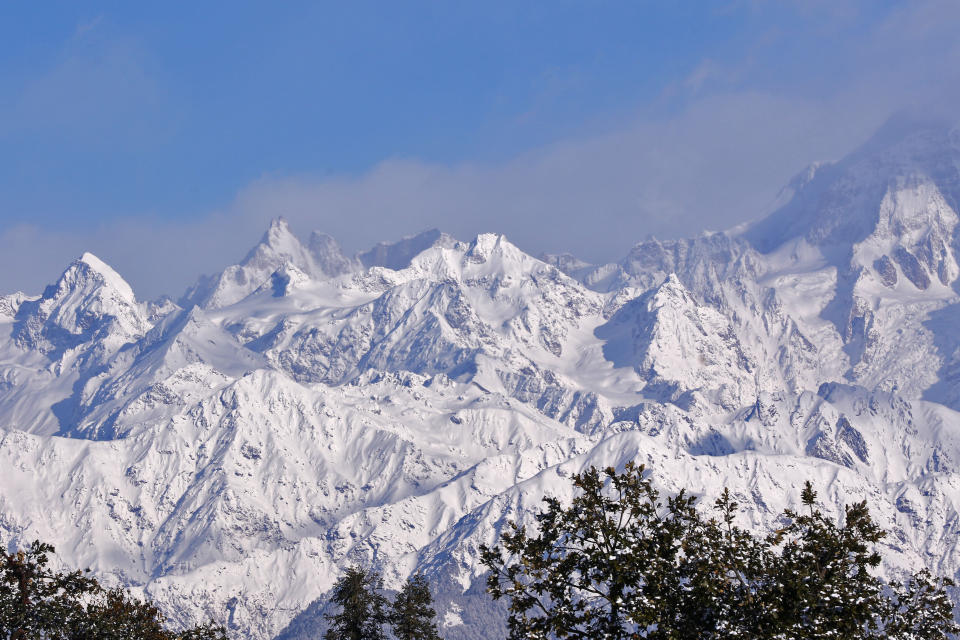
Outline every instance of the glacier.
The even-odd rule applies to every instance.
[[[641,241],[619,262],[594,266],[567,254],[534,257],[493,232],[464,241],[433,230],[347,257],[334,239],[316,231],[304,242],[279,218],[243,260],[193,285],[179,300],[142,301],[112,267],[86,253],[38,296],[20,292],[0,297],[0,433],[0,541],[9,548],[39,538],[54,544],[65,567],[90,567],[108,583],[124,585],[153,599],[173,621],[187,625],[212,617],[243,638],[307,637],[330,586],[349,563],[376,565],[392,587],[417,570],[440,586],[437,603],[448,639],[497,637],[496,608],[484,601],[478,545],[493,542],[509,520],[526,518],[545,494],[570,497],[569,476],[586,467],[645,462],[666,492],[686,487],[709,503],[725,485],[744,506],[742,525],[768,531],[811,479],[834,514],[847,502],[865,499],[886,530],[884,571],[892,575],[924,566],[960,579],[960,130],[937,124],[897,122],[839,162],[811,166],[789,184],[776,211],[752,224],[690,239]]]

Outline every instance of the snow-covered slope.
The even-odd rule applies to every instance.
[[[782,209],[746,229],[683,240],[640,242],[621,262],[593,267],[569,255],[534,258],[495,233],[463,242],[433,230],[347,258],[332,238],[316,233],[303,243],[278,219],[243,261],[199,282],[179,301],[140,302],[117,272],[87,253],[39,296],[17,293],[0,298],[0,465],[0,541],[12,546],[38,537],[55,543],[63,561],[149,593],[175,621],[191,622],[213,615],[241,637],[271,639],[295,620],[283,637],[306,637],[324,595],[344,567],[354,562],[377,564],[393,587],[415,569],[434,579],[448,638],[495,637],[498,627],[483,596],[476,551],[512,518],[524,518],[545,494],[569,495],[569,476],[588,465],[618,465],[634,458],[649,465],[666,491],[686,487],[708,499],[728,485],[747,508],[742,520],[761,531],[774,525],[781,510],[796,503],[801,482],[812,479],[832,509],[864,497],[889,532],[886,572],[926,566],[960,578],[960,217],[960,136],[939,126],[894,123],[843,162],[813,167],[790,184]]]

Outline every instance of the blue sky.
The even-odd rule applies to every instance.
[[[464,238],[481,231],[501,231],[530,252],[567,250],[596,261],[614,259],[647,234],[674,236],[734,225],[762,214],[786,179],[812,161],[839,157],[866,138],[888,115],[903,107],[953,106],[943,89],[958,80],[957,3],[934,0],[907,2],[584,2],[570,2],[4,3],[0,12],[0,288],[37,290],[83,250],[92,250],[119,269],[143,297],[180,292],[200,271],[213,271],[241,257],[273,216],[285,215],[299,232],[320,229],[338,237],[349,250],[437,226]]]

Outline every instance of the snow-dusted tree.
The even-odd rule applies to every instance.
[[[953,617],[953,606],[944,588],[954,585],[949,579],[936,579],[926,570],[917,573],[905,583],[886,584],[872,572],[882,561],[875,545],[887,535],[871,518],[865,501],[845,506],[842,521],[838,523],[824,515],[817,506],[817,495],[810,482],[806,482],[801,497],[805,512],[785,511],[789,524],[772,535],[767,541],[778,550],[775,578],[770,584],[768,599],[776,605],[777,627],[785,638],[828,637],[842,639],[860,639],[887,638],[896,640],[945,639],[960,631]]]
[[[878,614],[884,598],[882,582],[871,572],[882,560],[874,545],[886,535],[884,531],[870,519],[866,501],[846,506],[843,522],[839,525],[819,510],[811,483],[806,482],[801,497],[806,512],[785,511],[789,524],[770,537],[771,543],[781,547],[777,581],[771,598],[778,603],[781,626],[793,637],[821,637],[854,638],[869,637],[880,630],[881,618]]]
[[[914,575],[905,583],[895,583],[891,585],[894,594],[887,602],[888,608],[884,618],[884,632],[889,637],[904,640],[944,640],[952,635],[960,635],[960,629],[953,619],[954,605],[944,588],[945,585],[953,586],[952,581],[935,578],[928,570],[924,569]]]
[[[738,505],[726,487],[714,504],[718,517],[709,519],[694,517],[688,520],[689,526],[683,535],[682,552],[674,569],[683,587],[664,603],[659,613],[658,630],[668,631],[663,636],[653,631],[645,637],[696,637],[704,640],[726,638],[772,638],[776,623],[769,606],[769,594],[774,583],[777,560],[766,541],[735,525]]]
[[[593,468],[573,477],[574,486],[580,491],[567,508],[554,497],[545,498],[546,509],[535,515],[538,530],[535,536],[516,523],[502,536],[500,547],[482,547],[482,563],[491,570],[487,586],[494,598],[509,597],[509,638],[572,638],[617,640],[644,636],[685,587],[676,568],[688,529],[700,520],[692,498],[682,493],[661,504],[658,493],[644,474],[644,467],[629,464],[622,475],[609,468],[602,473]]]
[[[0,637],[18,640],[51,636],[73,625],[84,613],[82,599],[97,592],[97,582],[84,572],[61,573],[48,568],[49,556],[55,549],[50,545],[36,541],[26,549],[0,555]]]
[[[376,570],[367,570],[354,565],[348,569],[335,584],[332,593],[331,601],[341,609],[337,614],[325,616],[331,625],[324,636],[324,640],[383,640],[387,637],[383,626],[388,622],[388,600],[382,593],[383,585],[382,578]]]
[[[881,562],[875,546],[885,534],[871,519],[865,502],[847,506],[840,525],[817,509],[815,492],[808,482],[803,492],[804,513],[786,510],[787,525],[766,539],[734,526],[738,506],[726,489],[715,504],[719,517],[705,518],[684,492],[663,502],[640,466],[628,464],[622,473],[590,469],[572,478],[578,492],[569,507],[548,496],[544,509],[535,515],[536,532],[513,522],[497,547],[482,547],[482,562],[490,571],[487,588],[495,599],[508,598],[510,639],[535,638],[615,639],[748,638],[759,640],[796,640],[802,638],[943,640],[958,631],[945,588],[953,584],[922,571],[905,584],[886,584],[871,571]]]
[[[422,575],[416,574],[408,579],[392,603],[389,617],[393,632],[397,640],[440,640],[440,636],[434,620],[436,613],[432,605],[433,600],[428,583]]]
[[[0,638],[7,640],[228,640],[223,627],[210,624],[196,627],[180,632],[171,631],[165,627],[163,614],[152,603],[135,598],[123,589],[106,590],[86,572],[58,572],[49,567],[49,557],[55,551],[51,545],[35,541],[27,549],[9,553],[0,551]]]

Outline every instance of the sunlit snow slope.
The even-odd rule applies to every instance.
[[[177,622],[220,619],[240,637],[265,639],[309,627],[313,609],[346,565],[358,562],[381,567],[391,587],[418,569],[441,586],[440,608],[447,638],[492,637],[497,628],[479,602],[478,544],[493,541],[509,519],[522,518],[547,493],[569,497],[569,475],[588,466],[646,462],[666,491],[687,487],[710,499],[728,485],[746,507],[742,522],[763,531],[797,500],[801,482],[811,479],[832,508],[865,497],[889,536],[886,572],[926,566],[960,578],[960,133],[949,128],[894,121],[863,148],[838,163],[812,167],[790,184],[781,209],[746,229],[677,241],[646,240],[616,264],[590,265],[569,256],[529,256],[500,235],[485,234],[465,243],[434,230],[348,258],[330,237],[316,233],[303,243],[278,219],[243,261],[197,283],[179,301],[141,302],[119,273],[87,253],[40,295],[17,293],[0,298],[0,538],[9,548],[39,537],[55,544],[62,561],[147,593]]]

